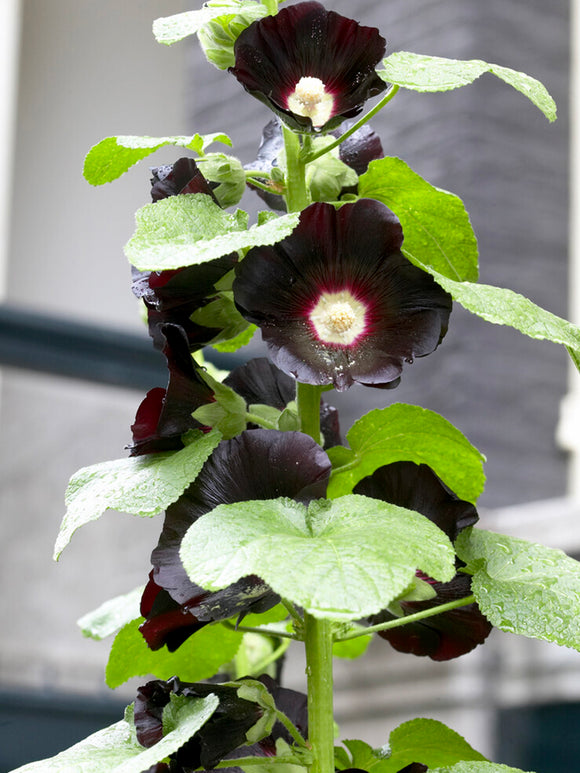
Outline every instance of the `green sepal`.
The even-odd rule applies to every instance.
[[[246,429],[246,404],[243,398],[228,386],[213,379],[208,373],[204,371],[201,375],[214,392],[215,402],[202,406],[193,412],[193,417],[202,424],[218,430],[224,439],[230,439],[239,434]]]
[[[367,172],[360,177],[358,186],[359,196],[378,200],[390,208],[400,220],[404,237],[404,252],[415,262],[420,261],[422,265],[431,267],[445,276],[455,280],[478,280],[478,252],[477,241],[467,212],[460,198],[453,194],[433,186],[417,174],[401,159],[394,156],[371,161]]]
[[[383,61],[384,69],[378,71],[378,75],[386,82],[408,89],[421,92],[436,92],[450,90],[470,84],[484,73],[491,73],[526,96],[552,123],[556,118],[556,104],[542,83],[528,75],[505,67],[478,60],[459,60],[415,54],[410,52],[400,51],[392,54]]]
[[[225,133],[216,133],[204,135],[197,134],[190,136],[171,136],[161,137],[139,136],[114,136],[105,138],[90,149],[85,159],[83,173],[86,180],[91,184],[96,186],[111,182],[118,178],[139,161],[145,158],[161,148],[170,145],[181,147],[194,151],[199,155],[203,156],[207,147],[216,141],[231,147],[233,142]]]
[[[298,223],[299,213],[288,214],[247,229],[248,215],[242,210],[236,210],[232,215],[221,209],[210,196],[203,194],[186,194],[167,198],[140,208],[136,214],[136,231],[125,247],[125,253],[129,261],[137,268],[144,271],[158,271],[203,263],[230,253],[256,246],[274,244],[289,235]]]
[[[168,730],[160,741],[149,748],[144,748],[137,740],[131,711],[127,711],[124,719],[91,735],[68,749],[51,758],[28,764],[18,768],[12,773],[63,773],[63,771],[81,771],[85,773],[141,773],[177,751],[207,722],[219,705],[219,700],[215,695],[211,694],[204,698],[187,699],[187,701],[175,700],[179,696],[170,695],[170,702],[175,706],[166,714],[173,730]]]
[[[187,639],[175,652],[170,652],[166,646],[154,651],[150,649],[139,630],[139,626],[144,622],[144,618],[138,617],[123,627],[117,635],[113,643],[106,668],[106,683],[111,689],[115,689],[133,677],[151,675],[159,679],[166,680],[177,674],[182,681],[195,682],[212,677],[226,664],[234,658],[242,642],[242,633],[218,624],[205,626]]]
[[[82,526],[97,519],[108,509],[116,510],[138,516],[151,517],[158,514],[179,498],[185,489],[197,476],[203,465],[220,441],[221,434],[215,430],[206,434],[196,430],[190,434],[190,443],[180,451],[158,453],[105,462],[81,469],[72,476],[65,497],[67,507],[54,548],[54,559],[57,560],[76,530]]]
[[[246,732],[246,737],[247,741],[249,745],[256,743],[271,733],[273,727],[277,719],[277,709],[273,697],[264,684],[255,680],[247,679],[240,682],[230,683],[237,688],[237,695],[241,699],[256,703],[261,707],[263,711],[262,715],[256,724]]]
[[[467,564],[467,571],[472,574],[472,590],[481,611],[495,627],[508,632],[553,642],[580,651],[580,563],[559,550],[479,529],[470,528],[461,533],[456,542],[457,555]]]
[[[96,609],[86,614],[77,620],[77,624],[81,629],[83,636],[97,640],[101,640],[117,632],[125,625],[139,616],[139,610],[140,602],[145,586],[140,586],[127,593],[107,600]]]
[[[210,328],[219,328],[221,332],[209,343],[212,347],[223,342],[233,346],[233,339],[237,339],[243,336],[240,340],[245,340],[251,324],[239,312],[235,305],[232,291],[222,291],[206,305],[196,310],[191,316],[191,321],[199,325]],[[255,329],[255,325],[250,334],[250,339]]]
[[[224,353],[232,353],[249,344],[252,340],[257,328],[257,326],[253,324],[248,324],[247,328],[240,333],[235,337],[225,341],[211,344],[212,347],[217,351]]]
[[[333,465],[327,496],[333,498],[349,493],[361,479],[371,474],[381,466],[397,461],[409,461],[427,464],[460,499],[475,502],[483,490],[485,482],[483,467],[484,457],[467,439],[460,431],[437,413],[415,406],[403,404],[395,404],[383,409],[374,409],[355,422],[346,436],[350,449],[340,446],[329,449],[328,453]]]
[[[196,521],[187,532],[181,544],[180,557],[186,571],[192,581],[210,590],[220,590],[248,575],[257,574],[277,593],[315,617],[344,621],[355,620],[380,611],[409,587],[417,569],[440,581],[449,581],[455,574],[455,555],[447,537],[426,518],[415,512],[378,500],[352,494],[333,501],[317,500],[307,506],[286,498],[243,502],[219,506]]]

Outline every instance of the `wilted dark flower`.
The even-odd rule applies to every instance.
[[[208,623],[255,611],[264,611],[278,602],[278,598],[262,580],[254,576],[243,578],[228,588],[214,592],[207,591],[191,582],[184,569],[179,556],[181,542],[188,528],[201,516],[219,505],[252,500],[289,497],[305,503],[325,495],[331,467],[326,453],[309,437],[300,433],[257,429],[245,431],[233,439],[221,443],[204,466],[200,474],[179,499],[167,509],[163,529],[157,546],[152,554],[153,572],[142,599],[141,612],[147,619],[140,629],[150,647],[155,650],[166,644],[170,650],[175,650],[193,633]]]
[[[236,686],[201,683],[185,683],[175,677],[167,681],[153,680],[139,688],[135,702],[134,718],[137,738],[142,747],[150,748],[160,741],[163,736],[162,710],[169,704],[171,694],[194,699],[214,694],[219,700],[219,705],[210,718],[195,735],[170,757],[170,770],[174,773],[213,768],[223,759],[231,759],[234,769],[236,758],[250,756],[274,757],[276,752],[275,744],[279,738],[292,745],[292,739],[280,721],[275,723],[270,734],[255,744],[247,745],[246,734],[262,716],[263,711],[258,704],[238,697]],[[274,700],[276,708],[287,715],[306,739],[308,731],[307,695],[281,687],[267,675],[258,678],[267,688]]]
[[[403,235],[398,219],[381,203],[368,198],[338,208],[324,203],[313,204],[301,213],[299,223],[291,235],[275,245],[253,248],[236,268],[236,278],[233,285],[236,304],[244,316],[261,327],[264,340],[276,365],[302,382],[321,385],[332,384],[341,391],[356,382],[372,386],[397,385],[405,361],[431,353],[445,335],[452,302],[451,297],[435,283],[431,276],[412,265],[400,251]]]
[[[195,311],[206,304],[216,295],[215,284],[231,270],[237,261],[237,254],[233,253],[201,264],[177,269],[157,272],[140,272],[133,268],[133,293],[144,302],[147,309],[149,332],[157,348],[164,349],[165,340],[160,327],[167,323],[180,325],[187,334],[190,351],[199,350],[210,342],[221,330],[192,323],[190,317]],[[184,157],[171,166],[153,168],[151,195],[154,202],[175,195],[202,193],[209,196],[218,204],[211,188],[193,159]]]
[[[161,326],[160,332],[165,338],[164,354],[166,358],[169,372],[169,382],[167,388],[155,388],[149,391],[139,407],[132,429],[133,443],[129,446],[131,457],[161,451],[178,450],[184,447],[182,436],[186,431],[202,427],[192,416],[193,411],[202,405],[214,402],[214,393],[202,378],[190,353],[188,340],[182,328],[176,325],[166,324]]]
[[[370,161],[382,158],[384,154],[380,139],[367,123],[344,141],[338,148],[339,159],[346,164],[360,176],[367,171]],[[272,169],[277,166],[277,158],[283,147],[283,141],[282,128],[279,120],[275,117],[264,127],[256,161],[245,166],[247,170],[271,173]],[[272,191],[265,191],[252,185],[250,180],[248,184],[270,208],[279,211],[286,211],[286,205],[282,193],[276,193],[273,185]],[[351,122],[346,122],[330,134],[335,137],[340,137],[349,126]],[[356,189],[347,188],[341,191],[339,196],[345,193],[355,193]],[[262,183],[267,183],[268,179],[264,179]]]
[[[362,111],[365,101],[385,90],[386,86],[374,69],[385,53],[385,41],[375,28],[360,26],[357,22],[327,10],[318,2],[308,1],[282,9],[277,15],[266,17],[253,23],[239,35],[234,46],[235,66],[229,69],[249,93],[264,103],[280,116],[285,123],[298,132],[329,131],[339,125],[344,119],[354,117]]]
[[[477,522],[478,516],[476,509],[471,503],[459,499],[435,474],[426,464],[417,465],[411,462],[397,462],[380,468],[372,475],[360,481],[354,489],[355,493],[375,498],[419,512],[444,531],[451,541],[455,540],[461,531]],[[477,604],[473,603],[426,619],[389,630],[379,632],[379,636],[387,640],[398,651],[420,655],[426,655],[437,661],[449,660],[467,653],[485,640],[491,629],[491,625],[479,610]],[[404,614],[411,614],[470,596],[471,578],[459,570],[455,577],[448,583],[437,582],[419,573],[419,577],[430,584],[436,595],[428,601],[401,601],[400,606]],[[372,625],[397,619],[395,614],[386,610],[369,619]],[[464,565],[458,561],[458,570]]]

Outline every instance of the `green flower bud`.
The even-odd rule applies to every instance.
[[[221,153],[211,153],[197,159],[197,165],[207,181],[211,184],[218,183],[217,187],[212,186],[213,192],[221,206],[225,208],[236,205],[242,197],[246,184],[245,172],[241,163],[238,158]]]

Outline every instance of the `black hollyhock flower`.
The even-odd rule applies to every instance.
[[[360,481],[354,489],[354,493],[372,497],[403,507],[417,511],[434,522],[453,542],[464,528],[474,525],[478,520],[477,511],[471,503],[458,499],[435,474],[428,466],[415,464],[411,462],[398,462],[380,468],[372,475]],[[387,640],[396,650],[417,655],[425,655],[436,661],[449,660],[467,653],[485,640],[491,629],[491,625],[479,610],[477,604],[473,603],[420,621],[389,630],[379,632],[379,636]],[[430,584],[436,595],[428,601],[401,601],[400,605],[404,614],[411,614],[470,596],[471,578],[459,571],[450,582],[444,583],[437,582],[418,572],[419,577]],[[369,619],[372,625],[397,619],[397,615],[385,610]],[[464,565],[457,560],[458,570]]]
[[[368,199],[362,199],[339,209],[324,203],[313,204],[301,213],[299,224],[291,235],[275,245],[253,248],[236,268],[236,278],[233,285],[235,302],[244,316],[261,327],[264,340],[276,365],[302,382],[321,385],[332,384],[341,391],[356,382],[372,386],[396,385],[406,361],[432,353],[445,335],[452,303],[451,296],[438,286],[429,275],[412,265],[400,251],[403,235],[398,219],[382,203]]]
[[[339,159],[351,168],[360,176],[366,172],[371,161],[382,158],[384,154],[380,138],[366,123],[342,143],[338,148]],[[270,172],[277,164],[277,158],[283,147],[283,141],[282,128],[279,120],[275,117],[263,129],[261,141],[255,162],[245,166],[246,170],[255,171]],[[265,191],[252,185],[250,180],[248,184],[271,209],[279,211],[286,211],[286,206],[282,193],[276,193],[274,183],[271,191]],[[349,127],[351,122],[347,122],[331,133],[335,138],[341,136]],[[340,195],[347,193],[356,193],[356,188],[343,188]],[[264,178],[263,183],[268,184],[269,180]]]
[[[227,685],[182,682],[176,676],[168,681],[154,680],[139,688],[135,702],[134,718],[137,738],[141,745],[150,748],[160,741],[163,736],[162,713],[172,694],[194,699],[213,694],[219,699],[219,705],[208,721],[192,738],[170,757],[170,770],[174,773],[184,773],[198,769],[211,769],[224,759],[232,761],[232,767],[225,770],[240,770],[234,767],[237,758],[251,756],[273,757],[276,753],[276,740],[281,739],[292,745],[293,740],[284,726],[278,720],[274,725],[270,734],[251,746],[246,744],[246,734],[262,715],[262,709],[255,703],[238,697],[236,687]],[[258,678],[268,689],[278,710],[287,715],[306,740],[308,734],[307,695],[281,687],[267,675]]]
[[[202,378],[190,353],[188,340],[182,328],[176,325],[166,324],[161,326],[160,331],[165,340],[164,353],[169,371],[169,381],[167,389],[155,388],[149,391],[139,407],[132,428],[133,443],[129,447],[131,457],[156,452],[183,449],[182,435],[191,429],[202,428],[200,424],[192,417],[192,413],[200,406],[214,401],[214,393]]]
[[[172,652],[192,634],[208,623],[255,611],[265,611],[280,600],[262,580],[254,576],[243,578],[228,588],[215,592],[205,590],[191,582],[184,569],[179,556],[181,542],[188,528],[201,516],[219,505],[251,500],[289,497],[305,503],[325,496],[331,466],[326,453],[309,437],[300,433],[257,429],[243,432],[235,438],[221,443],[204,466],[200,474],[179,499],[167,509],[163,529],[157,546],[152,554],[153,573],[142,598],[141,611],[146,620],[140,629],[151,649],[157,649],[166,644]]]
[[[190,351],[199,350],[210,342],[221,330],[213,328],[207,328],[191,322],[190,316],[199,308],[207,304],[216,295],[215,284],[231,270],[237,261],[237,254],[233,253],[199,265],[158,272],[140,272],[133,268],[133,293],[144,302],[147,308],[149,332],[156,347],[163,350],[166,340],[160,329],[166,323],[179,324],[188,336]],[[192,158],[183,157],[172,165],[152,169],[151,194],[153,202],[175,195],[199,193],[208,195],[217,203],[211,188]]]
[[[374,70],[384,55],[386,44],[377,29],[363,26],[332,11],[327,11],[320,3],[309,1],[282,9],[276,16],[268,16],[252,24],[239,35],[234,46],[235,64],[230,70],[248,92],[271,108],[285,123],[298,132],[331,131],[345,119],[354,117],[362,111],[365,101],[383,92],[386,86]]]
[[[224,383],[234,389],[246,402],[248,406],[261,403],[282,410],[292,401],[296,399],[296,384],[295,380],[283,372],[266,358],[256,358],[237,368],[226,377]],[[338,410],[321,399],[320,415],[321,423],[321,431],[325,441],[323,447],[328,448],[341,444],[342,440],[340,432]]]

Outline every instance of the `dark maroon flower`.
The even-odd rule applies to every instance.
[[[360,176],[366,172],[371,161],[382,158],[384,154],[380,138],[366,123],[339,146],[339,159],[349,166]],[[277,166],[277,158],[283,147],[283,141],[282,128],[279,120],[275,117],[264,127],[256,161],[251,164],[246,165],[246,169],[252,171],[261,171],[270,174],[272,169]],[[276,183],[272,183],[265,177],[262,184],[271,184],[273,190],[267,191],[253,186],[251,180],[247,183],[271,209],[279,211],[286,211],[286,204],[281,192],[276,192]],[[349,127],[351,122],[347,122],[331,133],[333,137],[340,137]],[[346,193],[357,193],[355,188],[343,188],[339,197]]]
[[[459,499],[435,474],[428,466],[415,464],[411,462],[399,462],[381,467],[372,475],[360,481],[354,489],[354,493],[376,498],[399,506],[418,511],[441,529],[453,542],[462,530],[475,524],[478,519],[477,511],[472,504]],[[448,660],[467,653],[485,640],[491,629],[491,625],[479,610],[478,605],[474,603],[420,621],[389,630],[379,632],[379,636],[387,640],[398,651],[426,656],[438,661]],[[471,592],[471,578],[460,571],[462,563],[457,561],[458,572],[450,582],[444,583],[437,582],[420,573],[419,577],[430,584],[436,595],[428,601],[401,601],[400,606],[404,614],[411,614],[469,596]],[[372,625],[397,619],[397,615],[385,610],[369,619]]]
[[[169,371],[169,381],[167,389],[155,388],[149,391],[139,407],[132,428],[133,443],[129,447],[131,456],[147,454],[161,451],[178,450],[184,447],[182,435],[192,429],[202,427],[192,416],[193,411],[202,405],[214,402],[213,392],[202,378],[190,353],[188,340],[182,328],[176,325],[165,324],[159,329],[165,340],[163,351],[166,358]]]
[[[270,734],[251,746],[246,744],[246,734],[260,718],[263,712],[257,704],[238,697],[236,686],[201,683],[185,683],[175,677],[167,681],[154,680],[139,688],[136,700],[134,713],[136,732],[139,743],[147,748],[154,746],[163,736],[162,713],[172,694],[193,699],[215,694],[220,703],[210,718],[191,739],[176,752],[170,755],[170,770],[174,773],[188,773],[197,769],[211,769],[224,759],[232,761],[232,767],[225,770],[240,770],[234,766],[237,758],[251,756],[271,757],[276,755],[276,741],[281,739],[292,746],[293,740],[284,726],[278,720],[274,725]],[[267,688],[273,698],[277,709],[288,716],[306,740],[308,731],[307,695],[281,687],[267,675],[258,678]]]
[[[320,385],[331,384],[343,391],[355,382],[376,386],[392,384],[399,378],[405,361],[431,353],[445,336],[452,299],[429,275],[412,265],[400,251],[403,235],[398,219],[381,203],[369,198],[338,208],[326,203],[314,203],[301,213],[299,224],[290,236],[275,245],[253,248],[236,268],[234,298],[242,314],[260,327],[275,365],[301,382]]]
[[[308,1],[282,9],[277,15],[266,17],[252,24],[238,36],[234,47],[235,65],[229,69],[248,92],[271,108],[285,123],[298,132],[324,132],[332,130],[345,119],[356,116],[362,111],[365,101],[385,90],[386,86],[374,69],[384,55],[386,44],[376,28],[360,26],[357,22],[327,10],[318,2]]]
[[[167,509],[163,529],[157,546],[152,554],[153,573],[142,599],[141,611],[146,620],[140,629],[152,650],[167,644],[169,650],[175,650],[193,633],[209,623],[253,611],[265,611],[280,600],[261,579],[253,576],[243,578],[228,588],[215,592],[204,590],[190,581],[179,558],[180,544],[188,528],[201,516],[219,505],[251,500],[289,497],[305,503],[324,496],[330,472],[330,462],[324,451],[309,437],[300,433],[257,429],[246,431],[231,440],[222,442],[214,452],[195,481],[174,504]]]
[[[156,347],[163,350],[165,340],[160,328],[167,323],[180,325],[187,334],[190,351],[199,350],[210,342],[221,330],[213,328],[207,328],[192,322],[190,318],[195,311],[206,304],[216,295],[215,284],[231,270],[237,261],[237,254],[233,253],[199,265],[158,272],[140,272],[133,269],[133,293],[142,300],[147,308],[149,332]],[[218,204],[209,184],[202,175],[193,159],[184,157],[171,166],[153,168],[151,195],[154,203],[169,196],[198,193],[207,194]]]

